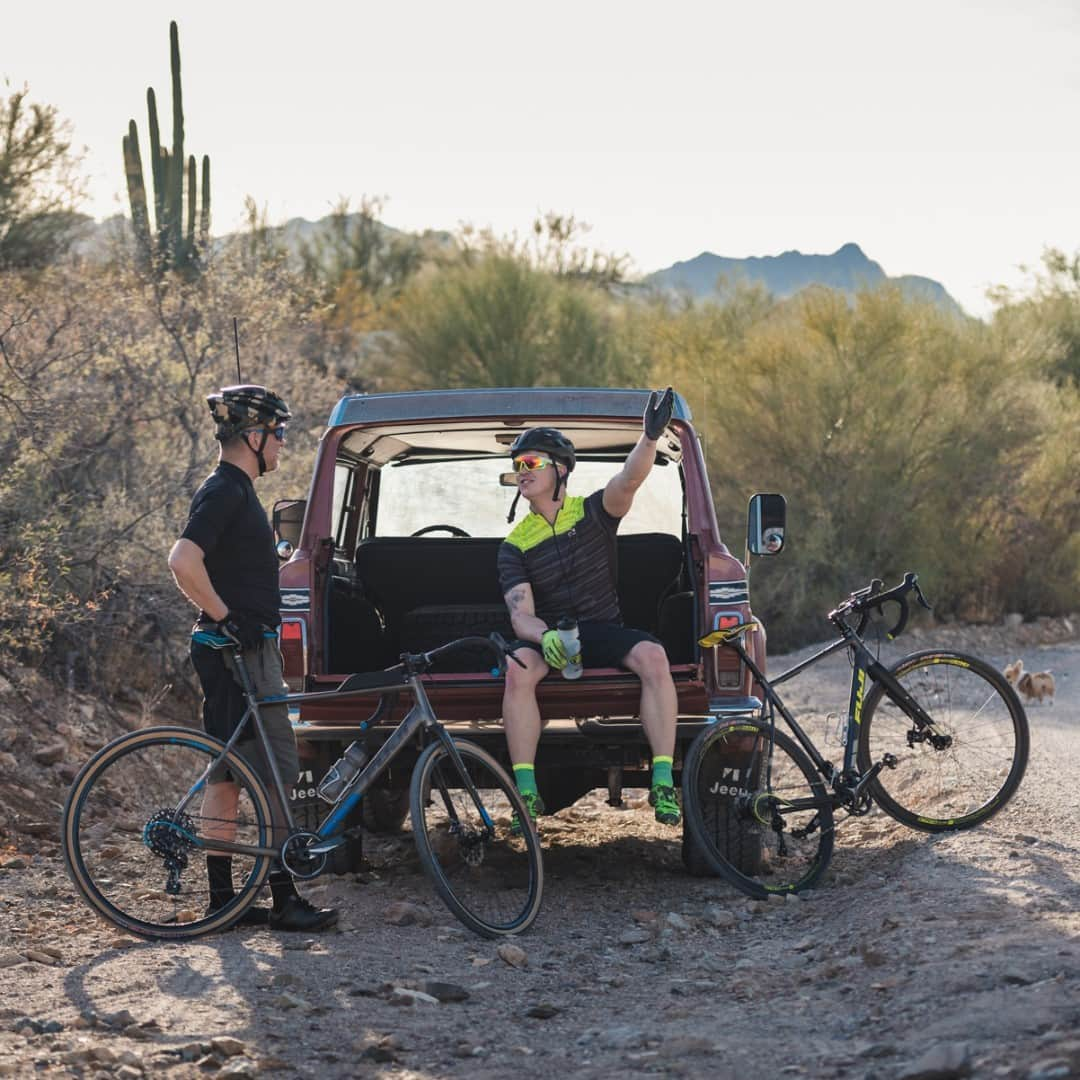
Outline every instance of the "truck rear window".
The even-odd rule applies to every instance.
[[[511,468],[508,458],[385,466],[381,474],[376,536],[406,536],[429,525],[452,525],[475,537],[504,537],[512,527],[506,520],[516,489],[499,486],[499,476]],[[677,465],[655,467],[635,498],[634,506],[619,529],[622,534],[665,532],[680,537],[682,492]],[[620,463],[579,461],[571,477],[570,492],[584,496],[604,486],[621,467]],[[523,499],[518,504],[516,521],[529,511]]]

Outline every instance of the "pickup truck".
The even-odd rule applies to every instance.
[[[578,462],[569,486],[578,495],[597,490],[617,471],[639,436],[648,390],[521,388],[430,391],[349,395],[336,404],[319,445],[307,500],[280,501],[272,511],[281,567],[281,643],[287,681],[293,690],[330,689],[352,673],[377,671],[396,662],[401,652],[427,650],[459,636],[497,632],[513,637],[496,574],[496,551],[511,527],[506,520],[515,492],[501,481],[509,469],[508,448],[523,430],[536,426],[558,427],[576,444]],[[619,530],[618,591],[625,624],[654,633],[666,646],[678,695],[679,715],[675,770],[700,729],[720,716],[750,713],[760,707],[743,664],[731,650],[700,648],[703,634],[750,618],[747,567],[724,544],[716,518],[702,450],[685,400],[676,394],[672,421],[658,443],[656,463]],[[553,673],[540,684],[538,696],[544,728],[537,760],[537,780],[550,813],[599,786],[617,805],[624,787],[648,787],[651,758],[637,713],[640,685],[632,673],[616,668],[588,669],[574,682]],[[311,702],[293,717],[303,768],[291,796],[299,820],[314,824],[322,810],[315,785],[349,743],[362,736],[373,753],[411,704],[390,694],[381,699]],[[425,680],[439,720],[508,763],[501,721],[502,680],[492,676],[488,655],[455,654]],[[367,829],[394,830],[404,821],[412,758],[405,752],[360,806]],[[357,843],[339,848],[332,870],[354,869],[361,852]],[[683,860],[693,873],[705,867],[684,833]],[[754,659],[764,667],[765,634],[753,634]]]

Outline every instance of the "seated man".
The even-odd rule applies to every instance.
[[[501,586],[521,648],[517,655],[524,665],[508,664],[503,703],[503,720],[516,782],[533,819],[545,811],[535,781],[534,761],[542,724],[535,689],[552,668],[560,670],[569,662],[555,624],[564,617],[577,620],[585,667],[626,667],[641,679],[640,718],[653,754],[650,800],[658,822],[675,826],[682,820],[671,773],[677,721],[677,696],[664,646],[648,632],[623,627],[616,589],[616,531],[655,462],[656,444],[672,416],[673,393],[671,388],[652,394],[644,416],[644,432],[617,475],[602,489],[586,497],[568,495],[565,484],[577,461],[572,442],[552,427],[526,430],[510,448],[518,481],[518,496],[527,499],[531,511],[500,546],[497,566]]]

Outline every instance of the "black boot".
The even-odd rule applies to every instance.
[[[269,925],[271,929],[289,931],[315,931],[329,928],[337,923],[339,915],[337,909],[317,908],[298,894],[291,876],[283,869],[279,868],[272,871],[269,878],[273,899],[273,908],[269,915]]]
[[[207,917],[224,907],[235,898],[235,894],[232,881],[232,861],[230,856],[207,855],[206,859],[209,888],[209,902],[206,911]],[[270,913],[268,909],[250,906],[233,925],[234,927],[247,926],[266,926],[269,922]]]

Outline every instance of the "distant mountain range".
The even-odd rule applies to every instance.
[[[707,252],[647,275],[640,284],[667,292],[687,294],[700,298],[725,296],[740,282],[760,284],[775,297],[785,298],[813,285],[822,285],[844,292],[848,297],[886,282],[896,284],[907,297],[929,300],[945,310],[962,316],[963,310],[938,281],[915,275],[888,277],[879,263],[868,258],[856,243],[847,243],[830,255],[806,254],[793,250],[774,256],[731,258]],[[130,223],[120,214],[99,223],[85,218],[75,249],[78,254],[92,259],[102,257],[129,233]],[[297,256],[303,246],[330,232],[333,219],[329,216],[313,222],[297,217],[267,230],[291,255]],[[454,244],[452,234],[431,230],[416,236],[426,251],[446,250]],[[408,235],[380,222],[378,228],[387,242]],[[233,233],[214,238],[215,247],[222,247],[245,234]],[[349,215],[350,225],[359,216]]]
[[[839,290],[850,296],[887,282],[897,285],[906,296],[929,300],[954,314],[964,314],[959,305],[940,283],[929,278],[913,275],[889,277],[878,263],[868,258],[857,244],[848,242],[831,255],[806,254],[793,250],[774,256],[731,258],[705,252],[688,261],[681,261],[647,276],[644,282],[662,290],[688,294],[701,298],[727,294],[740,282],[760,284],[775,296],[783,298],[816,284]]]

